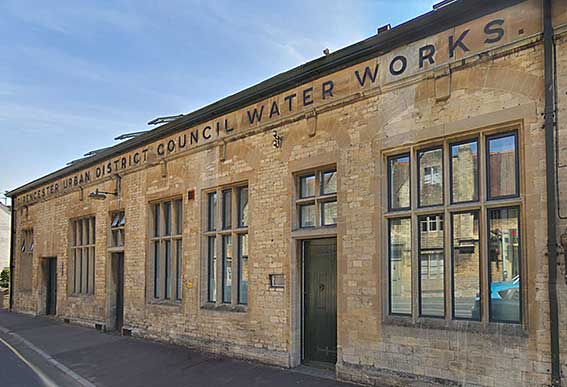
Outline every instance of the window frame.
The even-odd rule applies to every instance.
[[[70,219],[69,224],[69,247],[68,282],[68,292],[70,296],[77,297],[87,297],[94,296],[96,289],[96,244],[97,240],[96,235],[96,216],[93,214]],[[88,252],[87,265],[83,272],[84,251]],[[77,270],[77,252],[80,252],[80,263],[79,270]],[[88,242],[85,243],[85,238],[86,224],[88,224]],[[77,271],[80,271],[79,284],[77,286]],[[78,242],[79,237],[77,233],[79,229],[80,226],[80,241]],[[92,266],[89,271],[89,261],[92,260]],[[86,284],[83,290],[83,282],[86,278]]]
[[[338,224],[338,213],[339,209],[338,204],[338,172],[336,166],[327,166],[303,171],[296,174],[294,179],[295,185],[295,192],[294,203],[295,207],[294,231],[301,230],[308,230],[336,228]],[[337,203],[337,222],[330,224],[324,224],[323,220],[324,216],[323,212],[324,204],[333,202]],[[315,193],[313,196],[301,197],[302,187],[301,182],[303,178],[309,176],[315,176]],[[324,193],[324,181],[323,179],[324,173],[334,172],[337,177],[337,188],[335,193]],[[315,206],[314,225],[310,226],[302,226],[302,216],[303,208],[311,205]]]
[[[244,181],[236,183],[224,185],[205,190],[202,196],[207,209],[203,213],[202,230],[203,261],[202,269],[203,277],[202,284],[205,291],[201,293],[202,297],[201,308],[223,308],[227,310],[246,311],[250,300],[246,304],[240,303],[239,296],[241,283],[239,263],[239,240],[241,235],[250,235],[250,221],[251,217],[250,198],[251,191],[249,181]],[[228,235],[231,239],[231,289],[230,302],[225,302],[224,292],[225,276],[224,240]],[[241,221],[242,212],[240,206],[241,193],[243,188],[248,189],[248,220],[245,225]],[[216,253],[216,261],[214,269],[215,289],[214,300],[211,293],[212,289],[211,284],[211,238],[214,238],[214,246]],[[224,194],[230,190],[231,218],[228,227],[224,221]],[[216,192],[217,202],[214,222],[217,226],[215,230],[210,230],[210,198]],[[221,198],[221,207],[219,211],[219,198]],[[248,280],[248,295],[250,282]]]
[[[20,231],[20,243],[16,244],[19,246],[18,250],[20,261],[20,270],[18,270],[18,290],[26,292],[32,291],[33,287],[33,265],[34,235],[34,228],[25,228]]]
[[[424,141],[383,151],[383,160],[387,172],[383,192],[386,211],[383,212],[384,230],[389,233],[383,239],[384,253],[388,258],[387,271],[383,277],[387,282],[384,298],[384,321],[397,322],[397,317],[416,325],[427,321],[435,326],[442,325],[446,328],[462,327],[458,324],[478,324],[486,329],[490,329],[495,325],[503,325],[519,332],[524,332],[527,326],[527,297],[526,290],[527,282],[526,263],[526,244],[523,217],[525,213],[524,199],[522,192],[524,185],[523,180],[522,123],[514,123],[461,133]],[[490,318],[490,293],[487,231],[489,210],[510,208],[517,207],[519,211],[519,233],[520,269],[520,323],[497,321]],[[479,253],[479,262],[480,320],[455,317],[453,241],[454,228],[453,223],[454,213],[478,213]],[[419,258],[419,216],[444,214],[444,233],[445,311],[442,322],[434,323],[440,318],[422,316],[420,309],[419,271],[421,270]],[[390,259],[391,253],[390,220],[411,217],[412,265],[412,316],[392,312],[391,297],[392,288]],[[511,197],[488,198],[488,177],[489,172],[488,153],[488,140],[515,135],[516,171],[515,175],[518,195]],[[455,203],[452,199],[452,173],[451,146],[469,143],[477,141],[477,170],[478,200]],[[419,166],[417,160],[418,152],[440,148],[443,153],[443,185],[444,203],[440,205],[419,207]],[[406,156],[410,155],[410,188],[410,208],[402,209],[391,209],[390,160]]]
[[[506,206],[501,206],[488,208],[486,214],[486,224],[487,230],[489,233],[491,220],[490,219],[489,212],[493,210],[498,210],[507,209],[505,210],[516,209],[518,212],[518,229],[517,229],[520,246],[517,253],[519,254],[518,261],[520,277],[519,286],[519,321],[507,320],[498,320],[493,318],[492,313],[492,298],[488,296],[488,318],[490,323],[497,323],[519,325],[523,324],[524,320],[525,308],[524,303],[526,298],[523,293],[525,285],[523,283],[525,277],[523,270],[524,264],[522,261],[524,255],[522,250],[524,245],[522,238],[523,234],[522,229],[522,219],[521,221],[522,211],[520,205],[510,205]],[[486,257],[488,277],[488,289],[491,289],[492,280],[491,275],[492,276],[489,252],[488,252]],[[489,242],[487,237],[487,243]]]
[[[411,209],[412,199],[412,183],[411,179],[412,171],[412,160],[410,151],[405,153],[403,153],[390,156],[387,157],[387,184],[388,206],[388,212],[402,211],[406,211]],[[409,181],[409,206],[405,207],[400,207],[394,208],[392,205],[392,188],[390,183],[391,181],[392,168],[391,163],[392,160],[403,158],[404,157],[408,157]]]
[[[483,317],[484,312],[482,307],[483,303],[482,302],[484,289],[483,282],[483,269],[482,258],[483,243],[484,239],[482,233],[482,209],[469,209],[471,210],[466,210],[451,212],[449,213],[450,217],[450,246],[451,274],[450,272],[451,310],[451,319],[457,321],[472,321],[479,322],[483,321]],[[455,233],[454,226],[454,215],[472,214],[474,213],[478,214],[478,227],[479,239],[478,243],[479,253],[479,282],[478,286],[480,297],[480,304],[481,306],[478,319],[472,318],[465,318],[456,316],[455,301],[455,283],[454,270],[455,266],[454,245],[454,237]]]
[[[110,212],[110,222],[108,244],[108,249],[111,251],[120,251],[124,250],[125,246],[126,236],[125,232],[126,220],[126,214],[124,209],[114,211]],[[122,214],[121,218],[124,223],[120,222],[117,226],[113,226],[114,218],[118,214]],[[115,239],[114,238],[115,233],[117,233],[119,237],[119,241],[122,243],[116,244],[114,243]]]
[[[446,246],[445,239],[446,235],[445,228],[442,230],[438,229],[433,232],[442,232],[443,234],[442,238],[443,246],[442,250],[443,262],[443,316],[428,315],[423,313],[422,274],[422,261],[421,257],[422,253],[422,246],[421,237],[423,232],[420,226],[417,229],[417,266],[418,274],[417,278],[418,296],[418,317],[422,317],[436,319],[444,319],[447,313],[447,309],[446,305],[447,301],[447,287],[446,283],[447,281],[446,260]],[[440,216],[444,219],[445,212],[439,212],[429,215],[418,215],[417,218],[418,224],[420,224],[420,217],[426,217],[429,224],[429,219],[434,216],[437,218]],[[439,225],[439,221],[438,218],[436,224]],[[426,233],[431,233],[429,229]]]
[[[421,148],[417,149],[415,155],[415,160],[417,168],[417,183],[416,187],[417,191],[417,208],[422,209],[438,207],[442,207],[446,205],[445,190],[446,186],[445,181],[445,147],[443,143],[439,145],[433,145],[429,147]],[[427,152],[441,150],[441,188],[442,193],[441,198],[441,202],[439,203],[428,205],[422,205],[421,202],[421,161],[419,155]],[[411,159],[410,161],[410,181],[411,179]],[[412,205],[411,196],[410,194],[410,206]],[[410,155],[411,158],[411,152]],[[411,182],[410,185],[411,188]]]
[[[492,201],[519,198],[521,189],[520,180],[520,164],[519,160],[520,156],[519,154],[520,146],[519,142],[518,129],[509,130],[485,136],[485,158],[486,180],[486,201]],[[515,169],[514,173],[515,177],[515,193],[510,195],[492,196],[490,190],[490,164],[489,141],[511,136],[514,138],[515,152],[515,156],[514,165]]]
[[[414,290],[413,275],[414,268],[413,253],[413,239],[414,238],[410,237],[410,248],[412,252],[411,263],[411,271],[412,273],[410,283],[411,288],[410,293],[411,293],[410,302],[410,313],[400,313],[392,312],[392,240],[391,236],[392,222],[394,220],[409,220],[411,229],[412,220],[411,216],[406,216],[402,217],[395,217],[387,219],[388,247],[387,245],[388,253],[387,257],[388,263],[388,272],[387,276],[388,288],[388,296],[387,294],[388,302],[387,301],[388,309],[388,315],[394,316],[407,317],[411,318],[414,306],[414,299],[413,294]]]
[[[148,203],[148,243],[147,251],[149,272],[147,278],[148,287],[147,291],[149,304],[181,305],[183,301],[183,285],[184,265],[183,261],[185,216],[184,211],[186,207],[182,196],[175,196],[152,201]],[[165,212],[166,203],[169,203],[169,234],[166,234],[166,221]],[[176,206],[181,205],[181,230],[178,229],[179,213]],[[166,254],[166,246],[169,242],[169,264]],[[156,209],[158,209],[158,224],[156,229]],[[177,250],[181,245],[181,255]],[[179,266],[182,272],[176,272]],[[156,247],[159,253],[156,257]],[[169,284],[169,290],[165,289]],[[158,265],[156,271],[156,262]]]
[[[481,162],[481,157],[480,140],[480,136],[477,136],[463,140],[451,142],[448,143],[449,171],[449,191],[450,201],[449,205],[467,204],[474,203],[481,201],[481,184],[480,186],[481,175],[480,171],[482,167]],[[460,201],[455,201],[453,191],[453,168],[452,147],[471,143],[475,142],[477,147],[477,158],[476,162],[477,166],[477,173],[475,178],[477,187],[477,196],[476,200]]]

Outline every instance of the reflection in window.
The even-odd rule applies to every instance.
[[[229,189],[222,192],[222,229],[230,229],[232,226],[232,191],[233,190]]]
[[[243,234],[238,236],[238,278],[239,282],[238,295],[238,304],[248,304],[248,234]]]
[[[411,315],[411,309],[412,282],[411,237],[411,218],[405,218],[403,219],[391,219],[389,222],[389,261],[390,298],[390,313],[395,314],[402,314]]]
[[[452,145],[450,146],[451,158],[451,198],[453,203],[465,202],[478,200],[478,152],[477,141],[475,140],[470,142]]]
[[[248,187],[240,187],[238,190],[238,227],[244,227],[248,225]]]
[[[331,202],[323,202],[321,203],[322,219],[322,225],[324,226],[331,225],[335,225],[337,222],[337,203],[338,202],[335,201]]]
[[[228,236],[222,236],[222,270],[223,274],[222,281],[222,303],[231,303],[232,287],[232,238],[229,234]]]
[[[423,151],[418,152],[419,186],[419,206],[430,206],[443,204],[443,154],[442,149],[435,149],[431,150]]]
[[[519,225],[519,208],[514,208],[501,208],[488,210],[489,247],[490,317],[491,321],[513,322],[520,323],[521,294],[520,244]]]
[[[206,251],[207,283],[206,302],[216,304],[248,304],[248,237],[249,215],[249,187],[245,185],[234,185],[236,186],[220,187],[207,194],[207,206],[204,235],[206,239],[207,247]],[[222,227],[216,227],[214,222],[215,214]],[[217,213],[217,197],[220,198],[220,207]]]
[[[388,179],[389,181],[389,201],[391,209],[395,209],[410,208],[410,159],[409,155],[403,155],[390,158],[388,163],[389,175]]]
[[[155,203],[150,206],[150,217],[155,223],[151,228],[152,232],[149,236],[150,250],[150,267],[153,273],[153,298],[157,300],[165,300],[180,299],[180,295],[182,272],[182,232],[183,226],[182,203],[182,199],[175,199]]]
[[[336,171],[332,170],[332,171],[323,172],[322,175],[322,190],[321,194],[324,195],[329,194],[333,194],[337,192],[337,176]]]
[[[300,227],[304,228],[307,227],[315,227],[316,217],[316,208],[315,204],[310,204],[308,205],[302,205],[299,207],[300,211]]]
[[[304,176],[300,177],[300,198],[312,197],[315,196],[315,189],[316,179],[315,175],[307,175],[309,176]]]
[[[488,195],[490,199],[502,197],[513,196],[518,196],[517,165],[517,138],[515,133],[510,135],[488,138],[487,142],[488,162]]]
[[[212,231],[216,230],[216,224],[215,226],[216,218],[217,198],[217,194],[216,192],[212,192],[207,195],[208,199],[208,213],[207,217],[208,221],[208,225],[207,229],[208,231]]]
[[[207,238],[208,246],[208,302],[216,302],[216,277],[217,279],[216,270],[217,257],[216,250],[216,238],[213,236]]]
[[[421,315],[435,317],[443,317],[445,308],[444,285],[444,234],[442,228],[438,228],[436,231],[424,232],[420,229],[419,238],[419,256],[420,274],[419,278],[420,284],[420,307]],[[428,218],[423,216],[418,218],[420,223]],[[437,215],[436,217],[442,220],[444,215]]]
[[[125,211],[119,211],[111,214],[111,240],[110,238],[111,247],[123,247],[125,243]]]
[[[453,279],[453,293],[454,317],[460,319],[471,319],[480,320],[481,303],[480,298],[480,251],[479,228],[479,214],[477,210],[472,212],[460,213],[452,214],[452,245]]]

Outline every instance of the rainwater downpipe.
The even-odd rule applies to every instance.
[[[545,126],[546,169],[547,213],[547,231],[548,273],[548,291],[550,311],[550,332],[552,387],[561,387],[561,376],[559,334],[557,288],[557,236],[556,211],[557,207],[554,152],[554,135],[555,113],[554,105],[553,54],[554,35],[552,21],[552,0],[543,0],[544,10],[544,50],[545,72]]]

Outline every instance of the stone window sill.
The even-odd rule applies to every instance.
[[[383,324],[387,326],[395,326],[422,329],[434,329],[472,333],[494,335],[502,335],[527,338],[529,334],[521,324],[512,324],[492,322],[488,323],[476,321],[460,320],[449,320],[430,318],[425,318],[421,317],[414,320],[410,317],[398,316],[390,316],[383,319]]]
[[[201,309],[206,310],[220,311],[225,312],[242,313],[246,313],[248,309],[247,305],[239,305],[223,304],[207,303],[203,305],[202,305]]]
[[[154,300],[152,299],[147,303],[151,306],[176,307],[178,307],[177,308],[181,306],[182,302],[181,300],[174,300],[176,301],[170,300]]]
[[[95,299],[95,295],[93,294],[82,294],[75,293],[67,295],[69,296],[67,297],[72,300],[84,300]]]

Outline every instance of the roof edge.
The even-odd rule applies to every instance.
[[[6,196],[13,197],[64,176],[91,166],[102,161],[155,141],[163,137],[232,112],[313,80],[375,57],[380,56],[399,47],[436,34],[478,18],[523,2],[528,0],[457,0],[456,2],[436,10],[430,11],[384,32],[348,46],[322,57],[313,60],[267,79],[257,84],[198,109],[180,118],[141,135],[111,147],[95,155],[53,172],[7,192]]]

